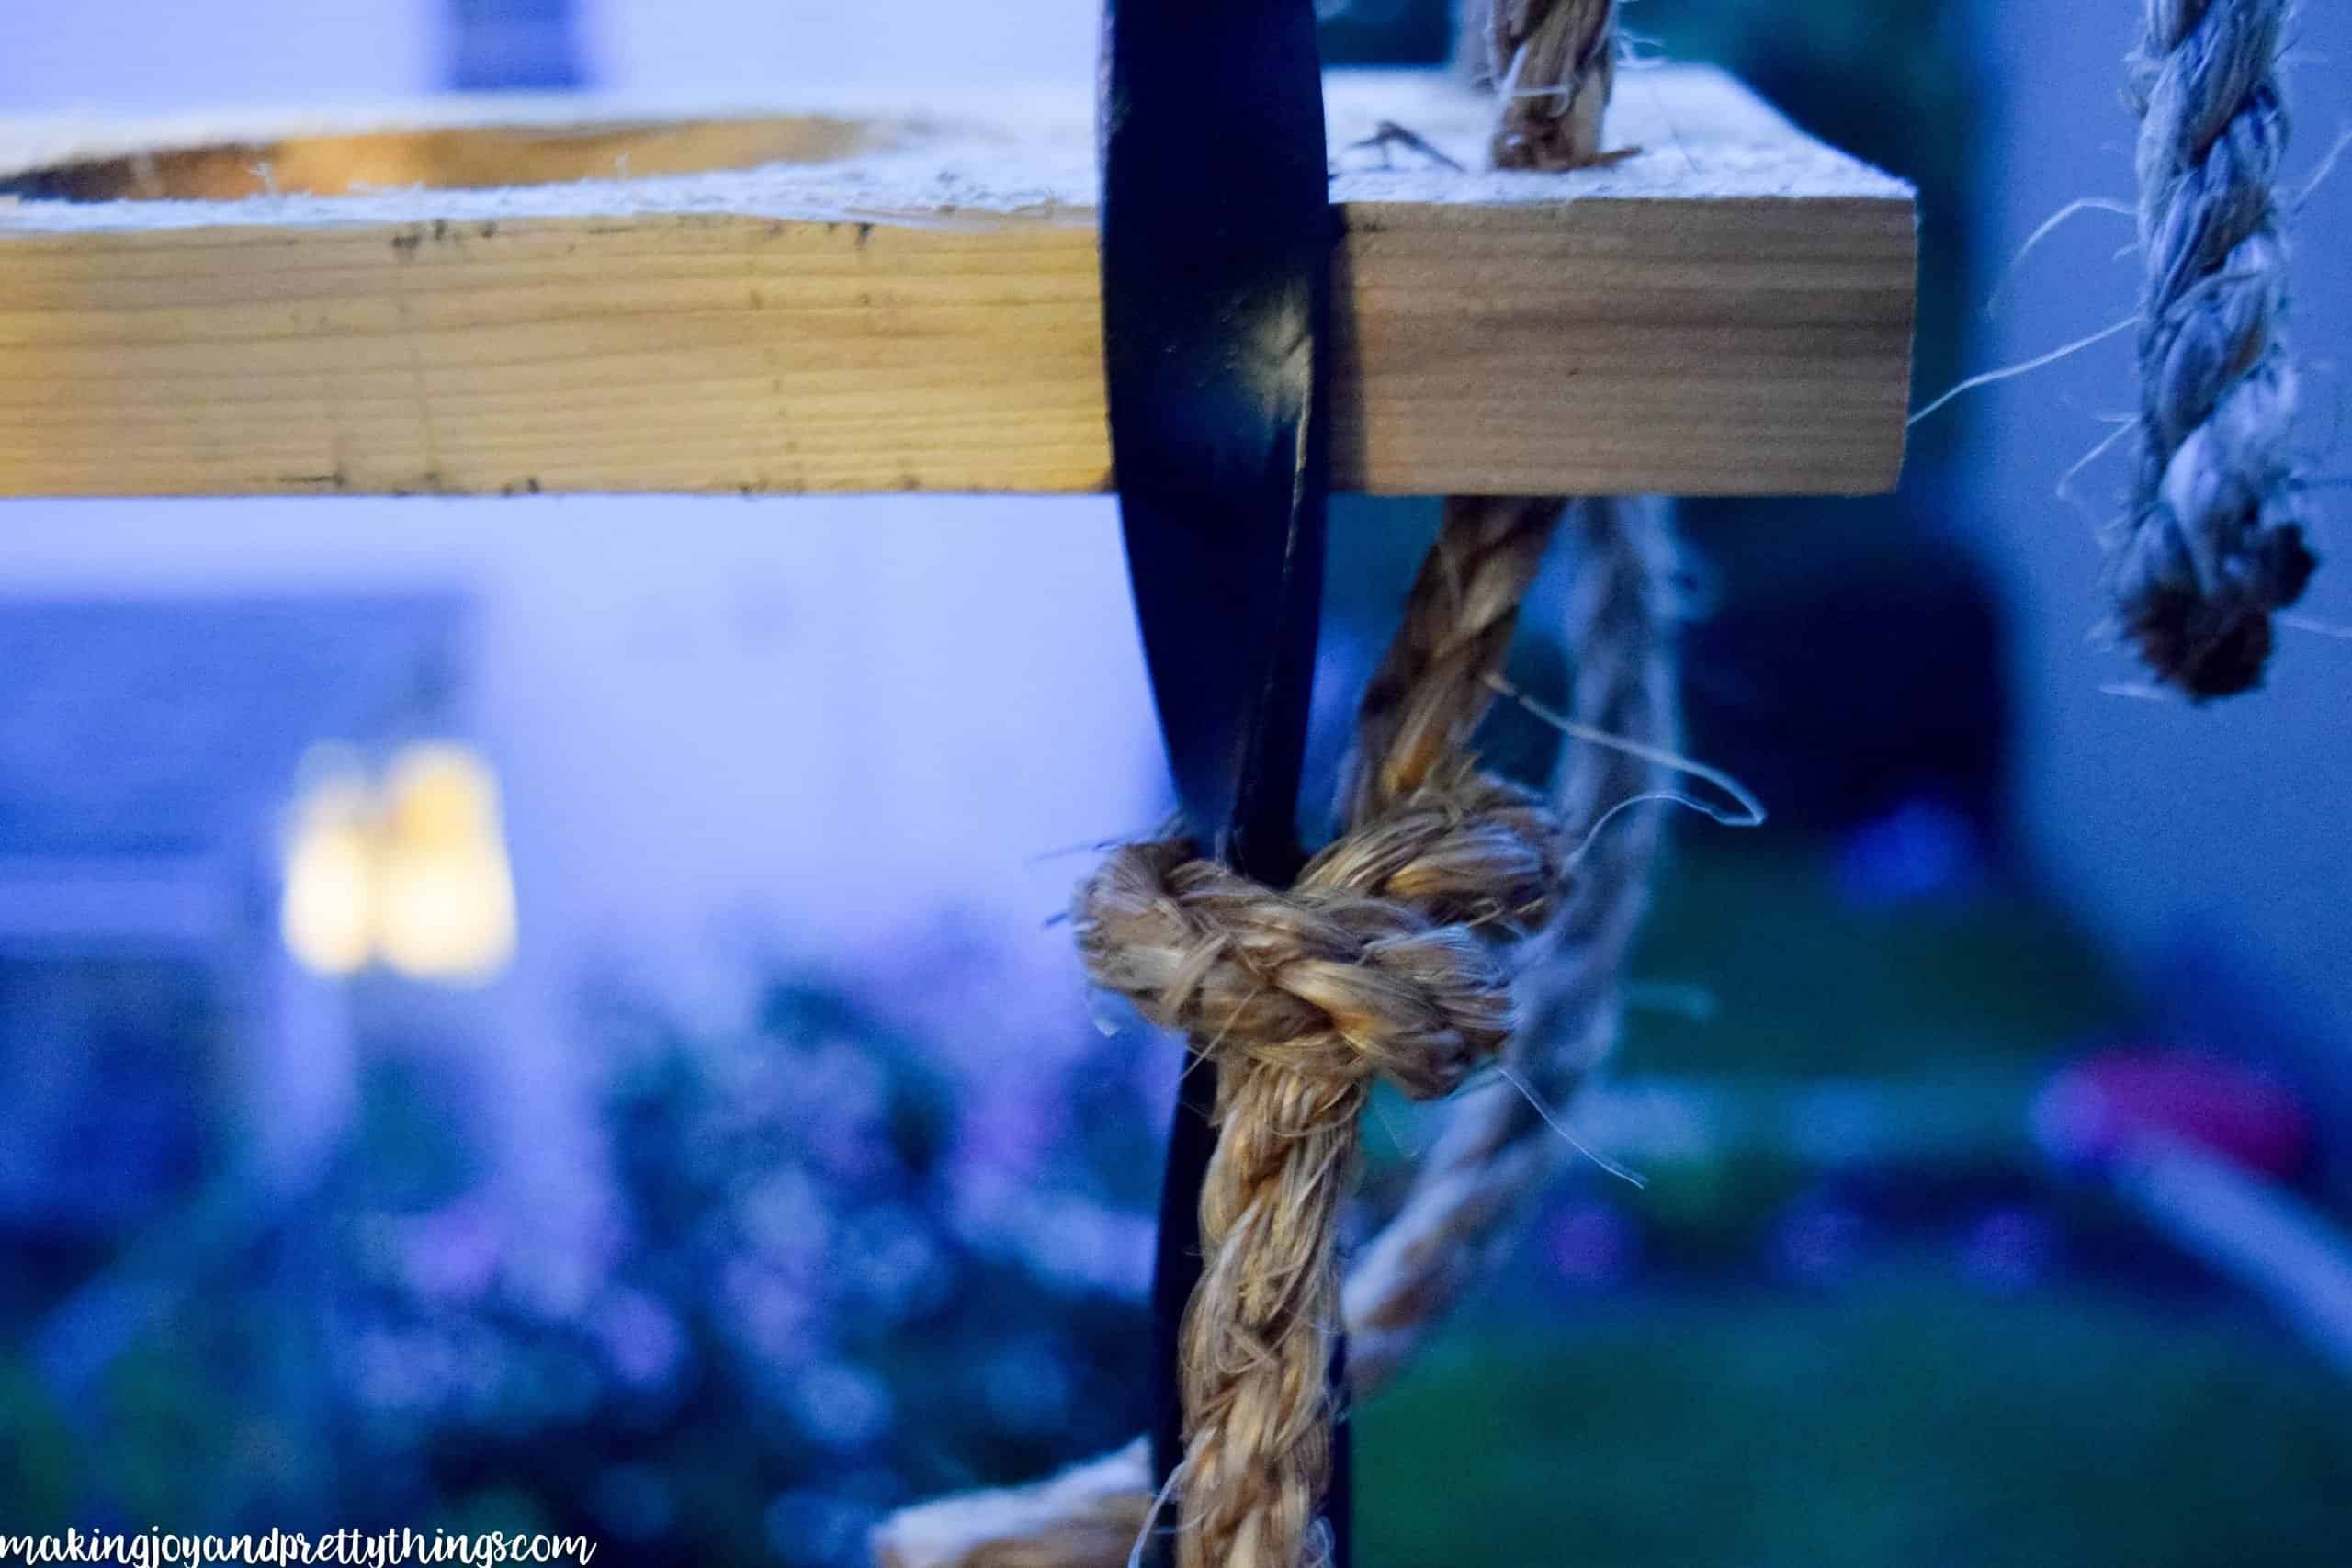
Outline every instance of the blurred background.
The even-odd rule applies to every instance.
[[[881,1513],[946,1488],[1028,1479],[1139,1428],[1151,1212],[1174,1046],[1095,1017],[1056,916],[1095,843],[1149,831],[1170,805],[1108,501],[527,499],[0,504],[0,1521],[7,1527],[585,1529],[623,1562],[851,1564]],[[1575,1112],[1580,1134],[1647,1176],[1640,1190],[1586,1167],[1547,1200],[1520,1250],[1399,1388],[1361,1413],[1360,1562],[1405,1565],[2342,1564],[2352,1552],[2352,1280],[2344,1131],[2352,1124],[2352,835],[2343,830],[2352,649],[2309,626],[2288,630],[2267,692],[2209,712],[2131,696],[2133,667],[2095,640],[2098,523],[2117,505],[2125,457],[2089,457],[2136,403],[2125,340],[1958,401],[1918,426],[1903,491],[1871,501],[1710,502],[1683,509],[1702,609],[1687,639],[1690,749],[1753,784],[1775,814],[1760,833],[1679,824],[1613,1082]],[[1724,62],[1815,133],[1918,183],[1925,265],[1916,401],[2120,321],[2136,299],[2130,218],[2089,209],[2015,258],[2067,203],[2133,195],[2120,70],[2138,6],[1996,6],[1987,0],[1641,0],[1627,14],[1647,53]],[[804,84],[1088,81],[1097,26],[1090,0],[864,7],[741,0],[113,0],[16,8],[0,57],[0,114],[385,100],[446,88],[564,87],[784,103]],[[2338,536],[2352,177],[2314,178],[2351,117],[2352,13],[2311,6],[2294,43],[2299,317],[2319,549]],[[1334,517],[1320,767],[1435,523],[1429,504],[1346,501]],[[1436,63],[1451,43],[1442,0],[1351,0],[1326,7],[1333,62]],[[1417,1148],[1428,1123],[1399,1106],[1374,1121],[1376,1161]],[[1556,684],[1565,655],[1534,615],[1520,673]],[[2352,622],[2352,591],[2324,570],[2312,620]]]

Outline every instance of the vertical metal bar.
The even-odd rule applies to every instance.
[[[1214,1061],[1187,1050],[1167,1148],[1151,1300],[1151,1469],[1155,1489],[1164,1488],[1182,1460],[1185,1447],[1181,1375],[1182,1336],[1184,1314],[1202,1271],[1198,1203],[1217,1136],[1212,1119],[1219,1076]],[[1159,1541],[1155,1541],[1154,1561],[1164,1562],[1170,1557]]]
[[[1329,206],[1319,60],[1312,0],[1108,0],[1102,89],[1104,332],[1112,436],[1131,576],[1163,733],[1190,833],[1202,847],[1261,882],[1286,886],[1302,864],[1295,818],[1319,609],[1328,456],[1324,412],[1329,254],[1338,231]],[[1164,1491],[1184,1455],[1181,1357],[1183,1317],[1201,1274],[1199,1198],[1216,1142],[1216,1067],[1190,1054],[1169,1145],[1153,1299],[1151,1443],[1155,1487]],[[1344,1553],[1347,1505],[1343,1450],[1329,1507]]]

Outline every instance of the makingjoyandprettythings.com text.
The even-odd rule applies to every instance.
[[[406,1563],[484,1565],[565,1563],[585,1568],[595,1555],[597,1544],[584,1536],[529,1534],[424,1532],[404,1529],[368,1532],[348,1529],[319,1534],[275,1530],[261,1534],[184,1535],[152,1528],[144,1532],[67,1531],[40,1535],[0,1535],[0,1564],[114,1563],[137,1568],[216,1563],[342,1565],[345,1568],[389,1568]]]

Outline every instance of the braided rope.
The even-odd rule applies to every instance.
[[[2292,0],[2147,0],[2143,39],[2130,64],[2129,87],[2139,115],[2140,237],[2147,280],[2139,349],[2143,388],[2138,469],[2129,523],[2110,543],[2109,571],[2119,623],[2159,677],[2199,699],[2229,695],[2258,684],[2274,640],[2270,615],[2300,598],[2316,564],[2302,537],[2291,443],[2298,384],[2278,332],[2286,309],[2288,261],[2275,188],[2290,130],[2278,65]]]
[[[1148,1441],[1140,1438],[1111,1453],[1031,1485],[964,1494],[900,1511],[876,1530],[872,1545],[876,1568],[1125,1568],[1152,1509]]]
[[[1613,89],[1618,49],[1617,0],[1469,0],[1461,7],[1456,62],[1498,90],[1498,121],[1490,154],[1497,168],[1563,170],[1585,167],[1600,157],[1602,118]]]
[[[1154,1023],[1186,1032],[1195,1050],[1220,1059],[1217,1143],[1199,1201],[1205,1270],[1185,1316],[1183,1368],[1186,1446],[1177,1546],[1182,1568],[1291,1568],[1326,1559],[1315,1517],[1329,1472],[1331,1417],[1325,1378],[1340,1309],[1336,1246],[1340,1208],[1352,1180],[1361,1110],[1375,1077],[1423,1100],[1448,1094],[1510,1037],[1514,949],[1549,924],[1571,845],[1538,796],[1471,769],[1460,750],[1484,713],[1521,601],[1560,514],[1560,504],[1455,502],[1419,577],[1400,634],[1365,701],[1346,830],[1283,893],[1265,888],[1180,844],[1136,845],[1114,855],[1079,896],[1079,946],[1097,984],[1127,995]]]
[[[1674,739],[1663,508],[1651,502],[1453,498],[1386,659],[1367,687],[1341,812],[1348,831],[1282,895],[1172,845],[1135,845],[1114,855],[1079,896],[1080,943],[1095,978],[1220,1058],[1220,1140],[1201,1198],[1206,1269],[1185,1322],[1187,1443],[1178,1551],[1184,1568],[1288,1568],[1324,1562],[1329,1548],[1312,1519],[1329,1469],[1329,1339],[1342,1311],[1359,1340],[1350,1364],[1358,1394],[1384,1381],[1492,1254],[1557,1155],[1539,1108],[1494,1086],[1464,1098],[1399,1212],[1339,1292],[1333,1238],[1354,1158],[1357,1112],[1374,1076],[1424,1097],[1448,1093],[1479,1060],[1505,1053],[1547,1099],[1561,1098],[1614,1043],[1617,976],[1643,906],[1657,824],[1645,809],[1604,839],[1594,834],[1611,807],[1655,786],[1655,767],[1611,748],[1571,748],[1553,806],[1473,771],[1460,750],[1486,710],[1526,591],[1564,514],[1582,548],[1569,633],[1577,661],[1570,713],[1588,726],[1657,748]],[[879,1568],[1111,1568],[1149,1509],[1148,1456],[1140,1442],[1039,1486],[949,1499],[896,1516],[874,1538]],[[1573,168],[1600,157],[1600,120],[1613,78],[1615,0],[1501,0],[1487,36],[1502,96],[1492,158],[1501,167]],[[1551,958],[1518,998],[1531,1024],[1513,1031],[1512,981],[1531,951]],[[1564,851],[1590,863],[1569,886]]]
[[[1504,1058],[1520,1081],[1484,1085],[1456,1100],[1442,1137],[1423,1159],[1398,1213],[1358,1258],[1344,1292],[1351,1380],[1359,1396],[1385,1383],[1517,1233],[1514,1223],[1555,1168],[1562,1145],[1535,1101],[1560,1106],[1613,1049],[1620,1015],[1618,981],[1643,914],[1661,827],[1658,812],[1645,807],[1626,811],[1600,833],[1601,819],[1617,806],[1662,787],[1665,770],[1625,750],[1579,743],[1562,760],[1554,807],[1577,852],[1573,876],[1541,962],[1529,964],[1521,990],[1521,1022]],[[1676,745],[1671,545],[1663,503],[1649,498],[1600,498],[1567,502],[1566,528],[1577,562],[1566,629],[1575,660],[1568,714],[1582,725],[1661,752]]]
[[[1502,572],[1533,571],[1530,536],[1551,533],[1558,518],[1577,555],[1566,629],[1576,660],[1567,713],[1578,722],[1656,749],[1674,744],[1669,549],[1662,503],[1650,500],[1455,501],[1415,592],[1383,675],[1415,662],[1429,673],[1430,692],[1464,690],[1458,649],[1498,637],[1492,614]],[[1534,1106],[1510,1084],[1482,1085],[1453,1100],[1446,1131],[1419,1169],[1400,1210],[1359,1258],[1342,1293],[1352,1391],[1359,1398],[1380,1387],[1514,1234],[1514,1222],[1559,1162],[1559,1142]],[[1621,802],[1658,786],[1660,769],[1617,749],[1577,743],[1563,757],[1552,803],[1560,839],[1579,850],[1575,876],[1546,934],[1544,961],[1523,974],[1519,998],[1522,1021],[1504,1054],[1516,1077],[1545,1100],[1558,1104],[1610,1051],[1618,1018],[1617,979],[1643,907],[1659,821],[1649,808],[1627,811],[1596,837],[1600,819]],[[1140,1441],[1046,1483],[948,1498],[897,1515],[876,1536],[880,1568],[1117,1568],[1149,1507],[1148,1455]],[[1408,754],[1420,729],[1406,716],[1422,707],[1416,683],[1387,699],[1390,683],[1376,676],[1366,695],[1359,733],[1376,737],[1361,756]],[[1451,604],[1462,618],[1462,636],[1430,635],[1446,617],[1425,611]],[[1490,696],[1481,671],[1462,712],[1482,712]],[[1230,1005],[1235,975],[1202,976]],[[1193,1003],[1193,1022],[1216,1017],[1216,1006]],[[1429,650],[1416,657],[1401,650],[1417,641]],[[1252,996],[1252,1007],[1290,1006]]]

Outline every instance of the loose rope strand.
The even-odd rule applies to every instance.
[[[1540,963],[1530,964],[1521,983],[1521,1023],[1504,1059],[1530,1091],[1522,1096],[1507,1082],[1486,1085],[1461,1098],[1394,1218],[1359,1258],[1346,1290],[1351,1365],[1359,1394],[1385,1382],[1516,1235],[1515,1220],[1556,1168],[1561,1145],[1530,1097],[1560,1106],[1612,1050],[1622,1005],[1618,980],[1645,904],[1662,818],[1653,806],[1633,810],[1598,839],[1591,829],[1623,800],[1655,792],[1671,771],[1660,763],[1611,747],[1572,745],[1559,764],[1555,800],[1565,829],[1580,846],[1589,841]],[[1593,498],[1566,503],[1575,568],[1566,633],[1574,665],[1568,709],[1578,723],[1666,753],[1676,745],[1671,548],[1661,502],[1640,498]]]
[[[2278,65],[2294,0],[2146,0],[2143,34],[2127,75],[2138,116],[2139,229],[2146,281],[2139,349],[2143,386],[2139,460],[2129,517],[2109,543],[2109,574],[2117,621],[2159,680],[2199,700],[2238,694],[2259,683],[2273,644],[2272,615],[2300,600],[2316,564],[2304,541],[2292,444],[2298,380],[2281,339],[2289,272],[2276,185],[2290,134]]]
[[[1498,122],[1492,143],[1492,163],[1500,169],[1568,170],[1588,166],[1600,159],[1603,116],[1613,88],[1621,44],[1617,0],[1473,0],[1463,7],[1460,43],[1464,56],[1484,61],[1470,67],[1475,77],[1493,85],[1498,93]]]
[[[1576,663],[1566,706],[1577,724],[1634,743],[1645,755],[1611,744],[1575,742],[1562,755],[1551,806],[1560,840],[1589,846],[1549,929],[1542,962],[1521,975],[1515,999],[1522,1021],[1500,1062],[1545,1104],[1563,1104],[1612,1045],[1620,1010],[1619,978],[1646,895],[1660,813],[1649,806],[1623,815],[1597,838],[1591,829],[1625,799],[1658,789],[1676,741],[1671,632],[1677,608],[1663,504],[1646,500],[1453,502],[1434,559],[1454,559],[1454,569],[1424,571],[1415,600],[1442,593],[1464,606],[1485,602],[1464,588],[1509,559],[1532,560],[1498,515],[1567,535],[1575,563],[1565,632]],[[1391,1377],[1459,1296],[1507,1247],[1529,1200],[1559,1167],[1561,1145],[1529,1098],[1497,1080],[1457,1096],[1442,1135],[1419,1168],[1400,1210],[1355,1263],[1342,1295],[1353,1393],[1367,1395]],[[1042,1485],[950,1498],[899,1514],[876,1535],[876,1562],[885,1568],[1112,1568],[1124,1560],[1149,1508],[1148,1459],[1140,1442]],[[1417,706],[1410,695],[1389,705],[1376,680],[1364,703],[1364,733],[1399,738],[1365,746],[1358,760],[1408,752],[1419,729],[1393,716]],[[1183,983],[1219,998],[1189,1000],[1198,1016],[1237,1019],[1245,1034],[1278,1022],[1238,1007],[1238,980],[1193,967]],[[1460,677],[1442,653],[1455,639],[1401,629],[1385,669],[1419,666],[1439,682]],[[1261,986],[1250,1006],[1276,1005]],[[1475,695],[1464,720],[1486,705]],[[1172,976],[1182,965],[1148,964]]]
[[[1655,813],[1642,810],[1571,888],[1565,861],[1629,794],[1624,775],[1654,765],[1606,747],[1572,748],[1562,768],[1559,807],[1474,770],[1464,748],[1488,706],[1521,603],[1561,520],[1572,513],[1589,562],[1571,620],[1579,669],[1571,705],[1581,721],[1662,747],[1671,741],[1670,665],[1663,659],[1663,558],[1645,503],[1454,497],[1386,658],[1367,687],[1341,805],[1342,836],[1284,893],[1261,887],[1175,842],[1119,850],[1081,890],[1073,921],[1092,976],[1220,1059],[1219,1139],[1200,1201],[1205,1269],[1183,1325],[1186,1442],[1176,1548],[1182,1568],[1317,1568],[1329,1546],[1315,1518],[1331,1463],[1329,1350],[1343,1308],[1335,1257],[1339,1208],[1352,1180],[1361,1110],[1377,1077],[1424,1099],[1451,1093],[1477,1065],[1497,1060],[1549,1095],[1574,1084],[1614,1037],[1616,973],[1640,906]],[[1552,1160],[1540,1105],[1471,1096],[1343,1301],[1363,1344],[1353,1385],[1373,1387],[1451,1300]],[[1490,18],[1490,52],[1501,87],[1492,161],[1503,167],[1568,167],[1594,161],[1613,69],[1615,0],[1504,0]],[[1114,1563],[1117,1558],[1042,1555],[1092,1548],[1106,1523],[1151,1514],[1142,1451],[1135,1447],[1041,1489],[955,1500],[903,1514],[876,1532],[876,1561],[886,1565]],[[1519,985],[1527,954],[1573,948],[1578,981]],[[956,1532],[1009,1515],[1036,1528],[1021,1536]],[[1129,1491],[1091,1483],[1126,1468],[1138,1472]],[[1513,1033],[1521,1005],[1530,1003],[1544,1027]],[[1067,1516],[1038,1505],[1069,1498]]]
[[[1561,502],[1455,499],[1414,586],[1397,633],[1362,704],[1339,840],[1311,862],[1292,891],[1275,895],[1176,845],[1147,846],[1116,857],[1080,897],[1080,946],[1097,982],[1128,994],[1155,1022],[1185,1029],[1201,1050],[1204,1020],[1225,1016],[1216,1145],[1199,1206],[1205,1270],[1185,1316],[1183,1372],[1187,1443],[1177,1546],[1182,1568],[1315,1568],[1329,1551],[1316,1517],[1329,1475],[1332,1417],[1325,1379],[1341,1309],[1336,1248],[1340,1208],[1352,1184],[1363,1105],[1375,1076],[1420,1099],[1448,1094],[1510,1037],[1512,949],[1550,923],[1572,844],[1558,821],[1529,793],[1472,771],[1464,748],[1487,708],[1522,601],[1564,511]]]

